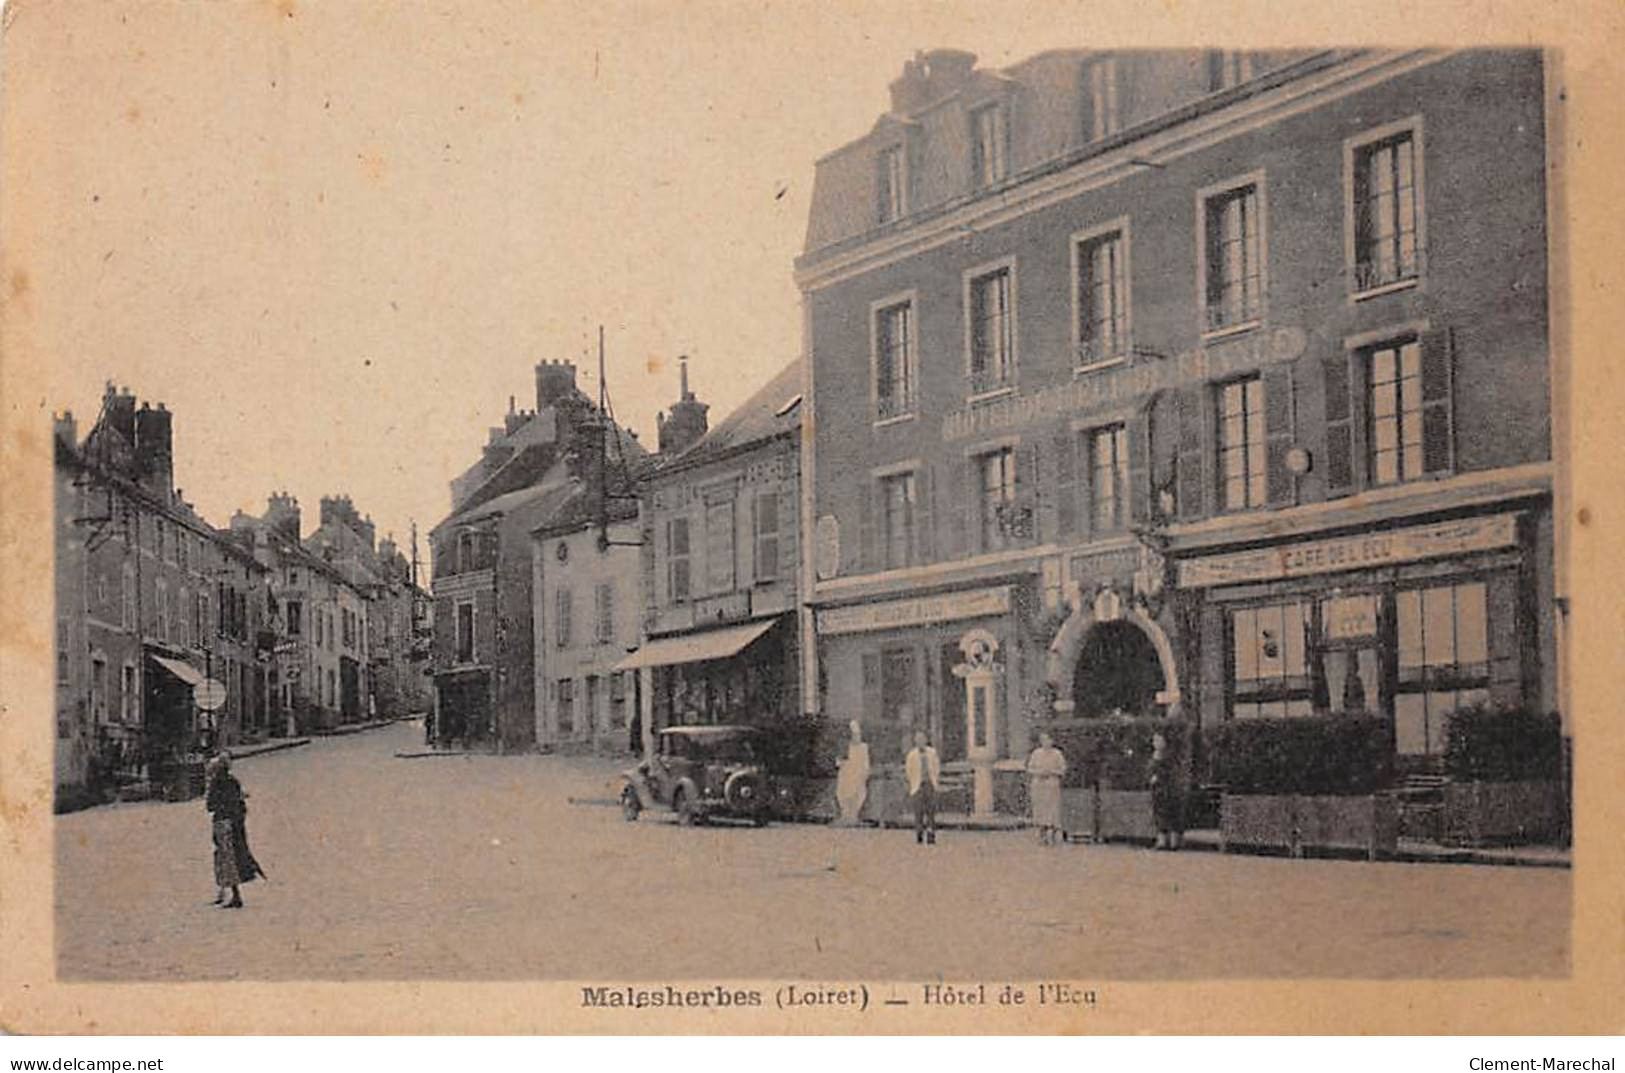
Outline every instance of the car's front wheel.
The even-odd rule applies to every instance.
[[[688,792],[682,788],[675,792],[673,803],[673,807],[680,825],[685,826],[693,826],[697,819],[697,810]]]
[[[642,807],[641,801],[635,787],[628,785],[622,791],[620,802],[623,818],[628,822],[635,822],[639,817]]]

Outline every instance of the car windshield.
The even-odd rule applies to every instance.
[[[746,735],[736,737],[724,737],[705,742],[700,745],[700,753],[708,759],[721,762],[752,763],[756,762],[756,751],[752,739]]]

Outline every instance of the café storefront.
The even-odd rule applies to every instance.
[[[1505,708],[1543,704],[1553,692],[1540,638],[1550,635],[1551,608],[1539,563],[1550,561],[1550,517],[1544,511],[1503,511],[1183,558],[1174,573],[1177,587],[1198,608],[1201,688],[1200,717],[1205,726],[1234,718],[1322,716],[1332,713],[1380,715],[1391,722],[1394,748],[1403,771],[1436,768],[1445,748],[1448,716],[1458,708],[1481,704]]]

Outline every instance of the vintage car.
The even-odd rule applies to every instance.
[[[634,822],[643,810],[666,806],[675,812],[680,823],[689,825],[719,816],[745,819],[764,826],[774,814],[778,796],[766,762],[766,743],[762,731],[748,726],[681,726],[658,731],[654,754],[624,773],[627,782],[620,797],[624,818]]]

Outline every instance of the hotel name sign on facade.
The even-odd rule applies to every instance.
[[[947,415],[942,426],[943,439],[949,442],[1064,417],[1074,417],[1129,402],[1172,387],[1226,377],[1299,358],[1307,348],[1307,334],[1299,327],[1282,327],[1266,333],[1255,333],[1239,340],[1188,350],[1170,359],[1157,358],[1099,372],[1029,394],[1007,396]]]

